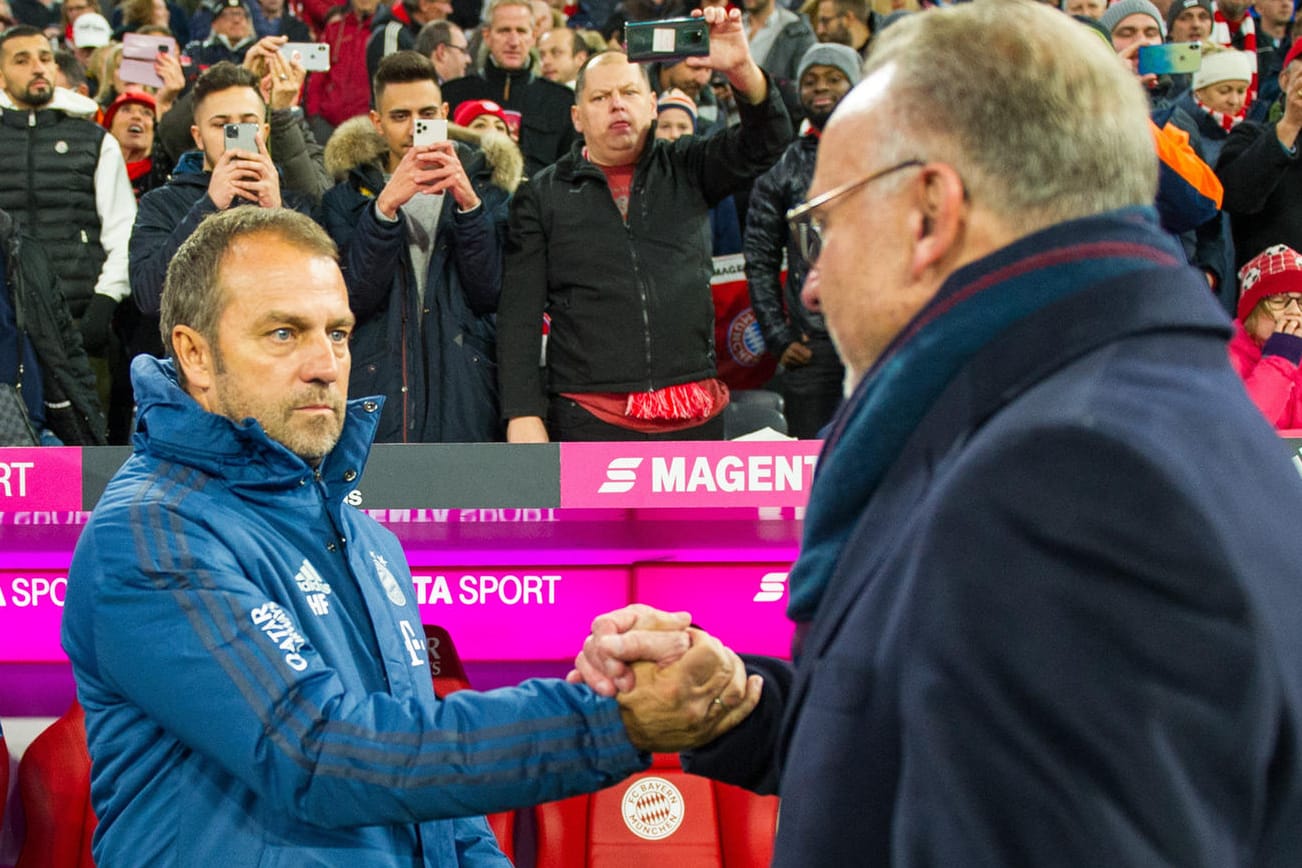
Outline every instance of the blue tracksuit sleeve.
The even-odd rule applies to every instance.
[[[498,847],[495,837],[486,820],[481,817],[455,819],[455,840],[459,868],[511,868],[512,863],[506,858]]]
[[[113,745],[114,733],[98,731],[91,740],[121,761],[119,784],[130,793],[173,761],[159,745],[170,742],[204,755],[272,806],[317,827],[339,828],[467,816],[508,809],[601,788],[646,765],[646,758],[628,743],[615,702],[578,686],[551,679],[484,693],[464,692],[439,703],[423,691],[361,692],[347,687],[350,675],[331,668],[309,637],[327,621],[271,599],[260,585],[275,579],[280,566],[248,550],[256,540],[233,527],[232,513],[207,506],[204,512],[154,501],[106,512],[87,529],[74,560],[74,620],[65,624],[65,646],[90,668],[78,676],[88,684],[110,686],[103,695],[124,697],[158,728],[156,737],[142,739],[136,729]],[[96,691],[82,687],[89,719],[98,721]],[[418,618],[413,599],[397,615]],[[358,540],[359,545],[380,549],[384,540]],[[414,672],[428,678],[426,661]],[[95,647],[84,648],[88,633]]]

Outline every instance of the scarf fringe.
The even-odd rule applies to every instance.
[[[654,420],[679,420],[702,419],[708,417],[714,409],[714,398],[698,383],[692,382],[650,391],[629,394],[627,399],[626,414],[629,418]]]

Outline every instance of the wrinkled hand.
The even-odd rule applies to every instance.
[[[632,666],[637,682],[633,689],[616,697],[630,741],[641,751],[676,752],[695,748],[712,741],[744,720],[759,702],[763,681],[758,675],[747,677],[743,663],[736,654],[702,631],[693,628],[688,631],[692,645],[680,658],[668,665],[640,661]]]
[[[590,634],[575,661],[575,667],[565,678],[572,683],[585,683],[602,696],[612,696],[618,691],[632,690],[636,678],[628,664],[637,661],[649,661],[663,667],[682,657],[692,643],[687,631],[692,619],[688,612],[665,612],[643,604],[635,604],[601,615],[593,621]]]
[[[806,365],[812,360],[812,352],[807,343],[809,339],[808,335],[803,335],[801,340],[790,343],[783,352],[778,362],[784,368],[789,369]]]
[[[752,57],[739,10],[712,6],[704,9],[693,10],[692,17],[703,17],[709,26],[710,54],[706,57],[688,57],[685,62],[690,69],[708,68],[720,71],[728,77],[731,84],[753,104],[762,100],[767,92],[767,85],[762,73]]]
[[[239,150],[225,151],[215,163],[208,189],[208,196],[221,211],[229,208],[236,197],[241,198],[265,208],[276,208],[281,206],[281,199],[278,174],[267,152],[260,131],[255,138],[259,153],[253,154]]]

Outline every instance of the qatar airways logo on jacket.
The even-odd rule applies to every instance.
[[[703,455],[685,456],[618,457],[608,461],[605,480],[598,489],[599,494],[623,494],[632,491],[642,478],[648,479],[651,493],[693,493],[794,492],[807,491],[817,462],[817,455],[782,455],[758,454],[726,455],[716,458]]]

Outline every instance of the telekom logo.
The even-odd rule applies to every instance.
[[[643,457],[620,457],[611,460],[607,466],[606,475],[606,481],[602,483],[598,490],[598,494],[617,494],[630,492],[637,480],[636,471],[643,461]]]
[[[760,591],[754,595],[753,602],[762,603],[776,602],[784,597],[788,573],[784,572],[772,572],[764,575],[760,582]]]

